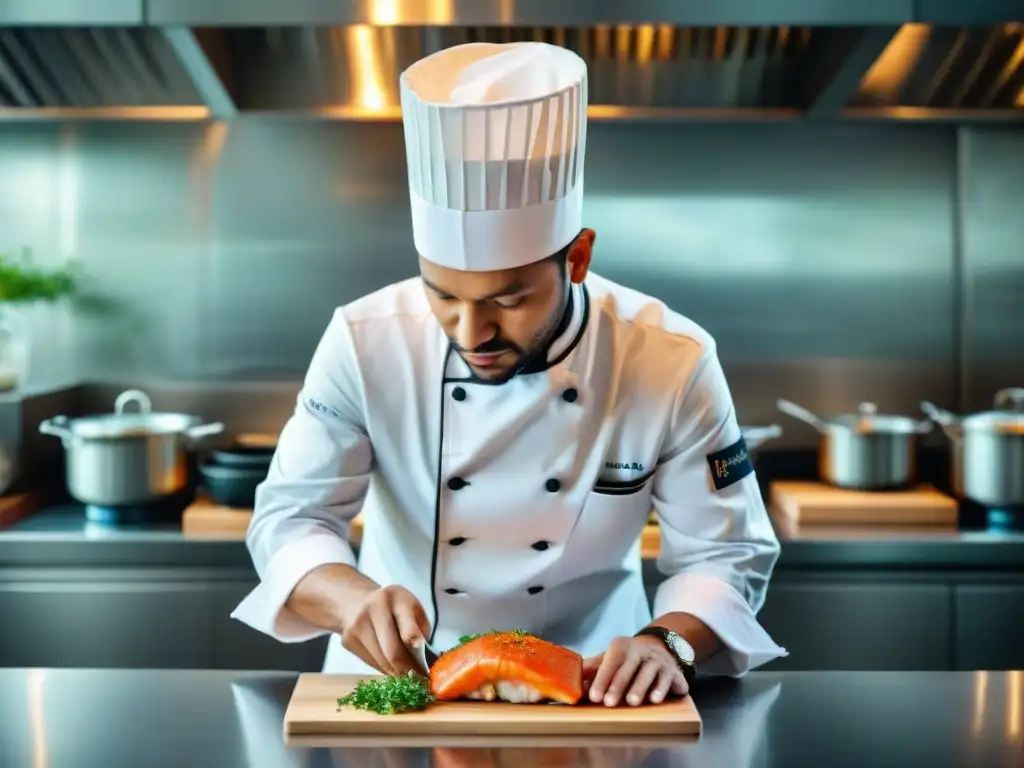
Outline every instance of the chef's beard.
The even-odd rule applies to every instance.
[[[569,305],[570,285],[566,267],[561,270],[562,296],[559,304],[539,331],[534,335],[526,346],[522,347],[499,336],[494,338],[472,350],[464,350],[451,340],[452,346],[460,355],[464,353],[475,354],[484,354],[508,351],[516,354],[517,359],[505,372],[485,379],[490,383],[501,384],[508,381],[537,359],[545,355],[554,341]],[[474,367],[467,362],[471,369]]]

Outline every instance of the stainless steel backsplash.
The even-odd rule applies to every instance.
[[[743,424],[778,422],[788,429],[784,444],[812,444],[814,433],[775,411],[775,399],[783,396],[819,412],[846,410],[869,398],[881,409],[916,413],[923,397],[958,409],[986,408],[997,388],[1024,382],[1024,132],[994,128],[957,129],[941,125],[595,124],[588,133],[585,217],[598,234],[593,270],[662,299],[716,335]],[[105,314],[36,311],[36,382],[87,380],[116,382],[87,394],[83,407],[108,411],[118,385],[141,381],[161,392],[157,406],[228,413],[233,431],[278,428],[290,410],[299,380],[334,307],[415,272],[401,125],[253,118],[227,124],[145,123],[0,123],[0,252],[30,246],[40,262],[82,259],[91,285],[111,305]]]

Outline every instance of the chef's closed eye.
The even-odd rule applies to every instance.
[[[494,303],[503,309],[514,309],[521,306],[526,296],[525,294],[519,294],[519,295],[494,299]]]
[[[525,292],[512,295],[505,295],[493,297],[489,297],[478,301],[478,303],[490,303],[502,309],[514,309],[521,306],[527,295]],[[456,297],[443,291],[435,286],[430,285],[430,290],[433,292],[437,299],[443,302],[448,302],[457,301]]]

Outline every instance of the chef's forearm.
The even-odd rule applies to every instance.
[[[340,634],[343,630],[343,616],[368,593],[378,588],[377,584],[349,565],[341,564],[325,564],[313,569],[300,580],[290,595],[285,607],[312,624],[332,632]]]
[[[694,650],[695,660],[697,664],[713,655],[723,647],[721,640],[707,625],[692,615],[679,612],[670,612],[654,619],[650,625],[665,628],[674,631],[685,639]]]

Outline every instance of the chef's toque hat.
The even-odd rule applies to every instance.
[[[487,271],[518,267],[551,256],[570,243],[582,229],[583,172],[586,134],[587,74],[585,61],[567,49],[543,43],[526,42],[509,44],[474,43],[448,48],[418,61],[402,73],[400,84],[415,248],[423,258],[442,266],[467,271]]]

